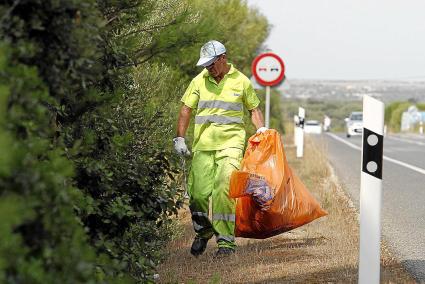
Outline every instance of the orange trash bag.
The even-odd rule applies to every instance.
[[[328,214],[309,192],[301,181],[292,171],[288,165],[279,133],[275,129],[270,129],[265,132],[251,136],[248,141],[248,146],[241,164],[241,170],[232,172],[230,183],[230,197],[237,198],[236,211],[236,221],[235,236],[239,237],[264,239],[296,228]]]

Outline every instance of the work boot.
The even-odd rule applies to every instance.
[[[201,255],[205,250],[207,245],[208,239],[201,238],[196,236],[192,244],[191,249],[190,251],[192,255],[197,256]]]
[[[235,250],[231,248],[225,247],[219,247],[217,252],[215,253],[214,257],[217,258],[226,257],[231,255],[235,253]]]

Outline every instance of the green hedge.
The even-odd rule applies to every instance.
[[[180,98],[193,73],[200,46],[212,37],[222,41],[233,51],[239,68],[248,69],[252,58],[267,35],[268,25],[266,20],[242,0],[214,1],[207,4],[202,1],[152,0],[97,1],[67,0],[40,0],[10,1],[0,3],[0,108],[0,147],[8,150],[0,158],[0,283],[103,283],[152,282],[155,267],[162,257],[161,250],[172,235],[170,215],[176,214],[182,203],[182,190],[179,185],[181,174],[171,145]],[[218,22],[212,11],[226,11]]]
[[[405,102],[399,101],[398,102],[394,102],[386,106],[385,111],[385,122],[387,126],[387,130],[393,132],[400,132],[402,113],[406,111],[407,111],[408,107],[412,105],[413,104],[409,102]]]

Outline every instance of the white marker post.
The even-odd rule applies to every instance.
[[[299,124],[297,128],[297,139],[296,137],[297,145],[296,156],[297,158],[301,158],[303,157],[304,137],[304,127],[305,113],[305,109],[301,107],[299,107],[299,113],[298,111],[299,120]]]
[[[363,101],[363,133],[361,173],[360,206],[360,245],[359,268],[359,284],[378,284],[380,281],[380,260],[381,216],[382,175],[383,147],[384,121],[384,103],[364,94]]]
[[[253,76],[259,84],[266,87],[265,119],[265,127],[270,128],[270,87],[275,86],[281,83],[284,78],[285,70],[285,66],[283,60],[277,55],[273,53],[269,52],[258,55],[254,60],[251,67]]]
[[[294,143],[295,147],[296,147],[298,143],[297,138],[298,140],[298,131],[297,131],[299,123],[299,119],[298,115],[294,115],[294,119],[293,117],[294,123],[294,135],[293,133],[294,139]]]

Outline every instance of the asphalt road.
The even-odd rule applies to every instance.
[[[418,135],[407,136],[403,135],[387,135],[384,140],[383,185],[382,208],[382,235],[391,247],[396,256],[418,282],[425,283],[425,138]],[[361,149],[361,136],[346,138],[344,134],[331,134],[327,133],[320,136],[313,136],[316,142],[323,143],[331,163],[335,170],[338,177],[345,186],[354,204],[359,208]]]

